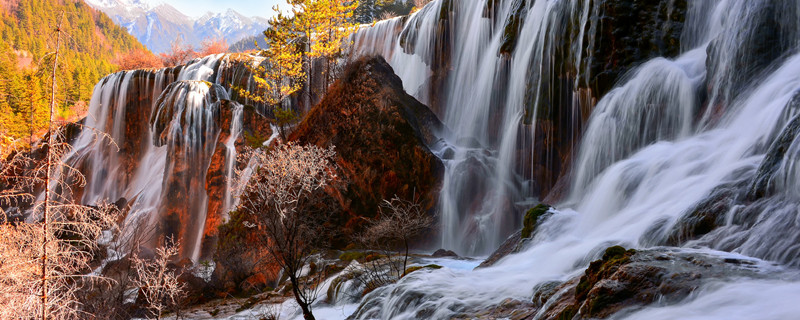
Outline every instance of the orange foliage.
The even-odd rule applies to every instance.
[[[156,56],[147,50],[141,49],[137,49],[117,56],[114,62],[118,67],[119,70],[127,70],[151,68],[161,68],[163,65],[162,61]]]
[[[200,57],[227,52],[229,47],[225,39],[216,39],[208,38],[203,41],[198,55]]]
[[[169,52],[161,53],[160,56],[164,66],[175,66],[185,64],[196,56],[196,52],[194,50],[190,45],[184,45],[180,39],[176,39],[173,43]]]

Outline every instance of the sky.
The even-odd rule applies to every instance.
[[[276,4],[285,4],[285,1],[279,0],[146,0],[149,4],[156,5],[162,3],[169,4],[188,16],[195,17],[199,17],[210,11],[216,13],[226,11],[229,7],[247,16],[271,17],[273,13],[272,7]]]

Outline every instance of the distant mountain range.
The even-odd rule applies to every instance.
[[[151,6],[141,0],[83,0],[89,5],[107,14],[116,23],[125,28],[142,43],[155,53],[169,52],[171,45],[179,38],[185,43],[198,47],[204,39],[224,39],[229,44],[233,44],[245,38],[260,34],[268,26],[267,18],[247,17],[231,9],[223,13],[209,13],[198,18],[189,17],[168,4],[162,4],[155,6]]]

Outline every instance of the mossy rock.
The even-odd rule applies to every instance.
[[[523,227],[521,233],[521,238],[523,239],[530,238],[535,230],[541,217],[549,213],[552,207],[546,204],[538,204],[538,205],[528,210],[525,215],[523,222]]]
[[[570,306],[566,308],[560,313],[558,315],[555,320],[570,320],[574,318],[574,317],[577,313],[579,309],[577,306]]]
[[[443,268],[442,267],[442,266],[434,264],[427,264],[429,265],[421,266],[413,266],[406,269],[406,270],[401,277],[402,278],[411,273],[422,269],[434,269],[434,270]]]
[[[608,277],[615,272],[621,266],[629,262],[632,255],[636,253],[636,250],[632,249],[627,250],[619,245],[607,248],[601,260],[593,261],[582,276],[576,288],[576,300],[580,301],[585,299],[593,286],[601,280]]]
[[[367,257],[367,253],[358,251],[353,251],[351,252],[346,252],[342,253],[339,257],[339,260],[346,261],[347,261],[358,260],[356,261],[362,260]]]

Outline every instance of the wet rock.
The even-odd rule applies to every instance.
[[[536,309],[530,303],[514,299],[509,298],[504,300],[497,306],[475,313],[469,313],[452,317],[451,319],[489,320],[500,319],[519,320],[530,319],[536,313]]]
[[[458,257],[458,255],[454,252],[450,250],[442,249],[438,249],[431,255],[434,257]]]
[[[503,36],[499,52],[501,55],[510,56],[516,47],[518,35],[521,27],[521,22],[523,22],[527,13],[527,9],[526,0],[514,0],[511,10],[511,14],[506,21],[504,28]]]
[[[686,241],[696,239],[710,232],[724,223],[725,215],[735,204],[735,190],[729,187],[721,187],[712,191],[710,195],[698,204],[685,215],[680,218],[672,228],[668,234],[667,241],[668,245],[678,246]]]
[[[455,151],[451,148],[447,148],[443,153],[442,155],[442,159],[446,160],[450,160],[454,159],[455,155]]]
[[[543,306],[547,301],[557,293],[558,289],[562,286],[563,282],[557,281],[549,281],[538,284],[533,289],[532,301],[531,301],[535,307],[539,308]]]
[[[667,305],[680,302],[706,283],[714,281],[723,281],[741,277],[763,278],[768,276],[757,267],[755,262],[744,258],[734,258],[706,253],[663,248],[639,251],[627,250],[617,245],[607,249],[602,259],[592,262],[577,282],[573,279],[560,287],[562,289],[573,288],[558,296],[553,296],[554,301],[545,312],[545,319],[583,319],[606,318],[623,310],[630,311],[654,303]]]
[[[522,248],[524,243],[535,235],[536,227],[552,214],[550,205],[540,204],[527,211],[523,223],[523,228],[512,234],[485,260],[475,268],[482,268],[492,266],[501,259],[513,253],[519,252]]]
[[[533,235],[536,230],[536,228],[541,222],[544,218],[545,220],[548,215],[552,215],[551,211],[552,207],[546,204],[539,204],[534,207],[528,210],[524,216],[523,225],[520,235],[521,238],[529,238]]]
[[[774,192],[773,187],[771,183],[780,167],[782,161],[786,153],[800,132],[800,115],[795,115],[783,129],[769,148],[765,157],[762,161],[750,186],[748,193],[748,199],[752,201],[768,196]],[[800,92],[796,92],[786,109],[795,109],[800,107]]]

